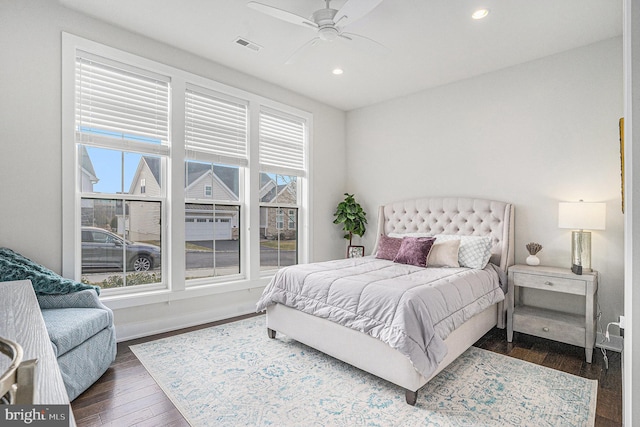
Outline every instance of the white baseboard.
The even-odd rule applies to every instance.
[[[615,335],[610,335],[610,341],[607,341],[602,333],[598,332],[596,338],[596,347],[618,352],[622,352],[624,340],[623,337]]]
[[[150,321],[131,323],[119,326],[116,323],[116,333],[117,341],[120,342],[166,332],[230,318],[251,313],[255,313],[255,302],[221,308],[219,307],[209,311],[201,312],[161,318]],[[615,335],[610,335],[610,341],[607,341],[602,333],[598,332],[596,338],[596,347],[617,352],[622,352],[623,348],[623,337]]]
[[[218,308],[208,311],[204,311],[188,314],[183,314],[176,316],[167,316],[160,319],[149,320],[121,325],[116,324],[116,334],[117,342],[121,342],[180,329],[231,318],[251,313],[255,313],[255,302],[253,302],[222,308]]]

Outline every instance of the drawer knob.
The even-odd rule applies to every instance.
[[[541,329],[545,332],[549,332],[549,327],[544,327]]]
[[[553,284],[553,283],[549,281],[545,281],[545,285],[552,286]]]

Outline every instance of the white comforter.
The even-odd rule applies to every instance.
[[[365,257],[293,266],[281,269],[266,288],[257,304],[257,312],[276,302],[360,331],[383,341],[407,356],[421,375],[428,378],[448,352],[443,340],[456,328],[476,314],[504,298],[498,268],[490,264],[482,271],[465,268],[422,268],[369,257]]]

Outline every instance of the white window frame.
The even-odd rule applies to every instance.
[[[165,174],[168,190],[166,219],[163,223],[163,279],[167,284],[166,289],[149,291],[130,288],[131,293],[115,295],[109,292],[102,292],[101,297],[111,308],[123,308],[253,288],[266,285],[275,271],[260,272],[260,209],[258,199],[260,172],[257,140],[259,112],[268,109],[286,113],[303,120],[306,127],[306,164],[310,166],[313,129],[313,115],[307,112],[255,94],[111,47],[62,32],[62,162],[63,226],[62,230],[63,276],[80,279],[81,238],[80,233],[80,198],[76,186],[78,169],[76,156],[74,124],[75,108],[74,90],[75,84],[75,63],[76,51],[80,50],[167,76],[171,79],[170,136],[170,156]],[[185,231],[184,163],[186,156],[184,144],[185,120],[185,91],[190,84],[248,101],[249,124],[248,166],[240,183],[244,196],[240,202],[241,226],[245,231],[241,233],[241,263],[243,274],[234,280],[213,281],[194,287],[187,287],[185,281]],[[299,177],[297,188],[299,200],[298,210],[298,263],[310,262],[310,224],[312,207],[310,197],[312,171],[307,165],[304,177]],[[126,148],[132,145],[125,142]]]
[[[208,198],[212,198],[213,197],[212,186],[210,185],[205,185],[204,188],[204,197]]]

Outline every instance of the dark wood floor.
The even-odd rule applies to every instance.
[[[128,346],[189,331],[217,325],[249,316],[244,316],[225,321],[206,324],[200,326],[129,341],[118,344],[118,354],[116,360],[104,375],[91,387],[72,402],[72,409],[78,426],[96,426],[111,425],[120,427],[129,426],[187,426],[189,425],[130,350]],[[517,333],[513,343],[506,343],[506,331],[494,328],[475,344],[478,347],[590,379],[597,379],[599,384],[595,426],[622,426],[622,412],[621,362],[620,353],[608,351],[609,369],[606,371],[603,356],[599,349],[595,350],[593,364],[587,364],[584,360],[584,349]]]

